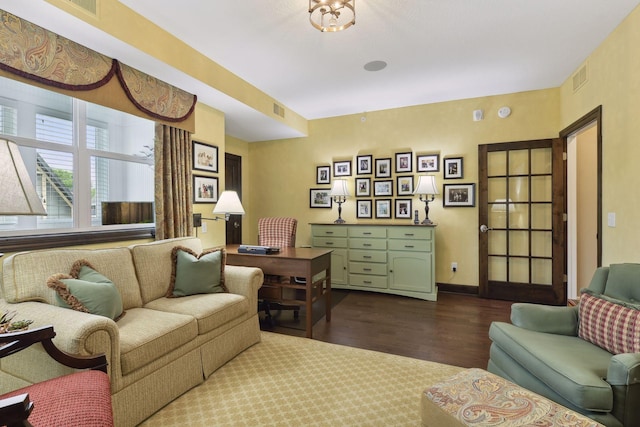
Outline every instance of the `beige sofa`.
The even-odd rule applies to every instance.
[[[200,383],[222,365],[261,339],[257,311],[257,293],[263,279],[262,271],[256,268],[225,266],[225,281],[229,293],[204,294],[177,298],[166,298],[172,267],[171,251],[174,246],[186,246],[199,254],[203,249],[198,238],[181,238],[110,249],[47,250],[17,253],[3,260],[0,310],[18,310],[17,319],[32,319],[35,326],[53,324],[57,335],[53,342],[61,349],[76,354],[106,353],[109,364],[115,426],[134,426],[181,394]],[[56,273],[67,273],[77,259],[87,259],[95,269],[113,281],[121,295],[126,314],[115,322],[108,318],[56,306],[54,291],[46,286],[47,278]],[[52,361],[39,345],[0,361],[0,393],[69,372],[66,368]]]

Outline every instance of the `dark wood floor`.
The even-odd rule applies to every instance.
[[[433,302],[398,296],[356,291],[351,291],[332,309],[332,321],[327,323],[323,317],[313,327],[313,337],[317,340],[400,355],[464,367],[486,368],[489,357],[489,346],[488,329],[492,321],[509,321],[511,302],[485,299],[469,295],[440,292],[437,302]],[[293,315],[282,312],[283,321],[273,326],[263,325],[263,329],[285,334],[304,337],[304,330],[281,326],[287,323],[283,317]],[[304,325],[304,319],[299,320]]]

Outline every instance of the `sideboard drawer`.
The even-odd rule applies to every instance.
[[[347,248],[347,237],[314,237],[312,240],[314,247],[340,248]]]
[[[349,274],[349,284],[352,286],[379,288],[385,289],[389,286],[387,284],[388,280],[386,276],[361,275],[359,274]]]
[[[419,240],[414,241],[410,240],[402,240],[398,239],[392,240],[388,240],[389,250],[394,251],[412,251],[427,252],[431,252],[432,248],[432,244],[431,241]]]
[[[354,238],[349,238],[349,248],[352,249],[382,250],[386,250],[387,248],[386,243],[386,239],[376,239]]]
[[[387,263],[369,263],[353,262],[349,262],[349,272],[356,274],[367,274],[383,276],[387,275]]]
[[[387,238],[387,232],[386,228],[382,227],[363,227],[357,226],[359,227],[352,227],[349,233],[349,237],[377,238]]]
[[[387,256],[386,252],[378,251],[350,250],[349,253],[349,261],[373,262],[378,263],[387,263]]]
[[[397,227],[399,228],[391,227],[389,230],[389,239],[402,239],[411,240],[415,239],[428,240],[433,240],[433,230],[430,226],[429,228],[417,226],[411,227]]]
[[[313,236],[318,237],[324,237],[322,236],[331,237],[331,236],[338,237],[347,237],[348,231],[347,227],[333,226],[314,226],[312,228],[313,232]]]

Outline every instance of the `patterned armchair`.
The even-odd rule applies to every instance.
[[[279,310],[294,310],[294,318],[298,319],[300,307],[297,305],[287,305],[287,299],[293,299],[295,289],[286,288],[287,283],[288,284],[296,278],[281,276],[265,275],[263,286],[259,290],[258,297],[260,300],[259,310],[265,311],[265,321],[272,324],[271,308],[276,308]],[[288,217],[268,217],[258,219],[258,243],[261,246],[280,247],[295,247],[297,224],[297,219]]]

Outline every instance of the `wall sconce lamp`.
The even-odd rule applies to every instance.
[[[198,213],[193,213],[193,221],[195,229],[202,226],[202,220],[211,220],[216,221],[224,219],[225,221],[229,221],[230,215],[244,215],[245,213],[236,191],[223,191],[218,200],[215,207],[212,212],[214,214],[220,214],[224,216],[217,216],[210,218],[202,217],[202,214]]]
[[[334,202],[338,204],[338,219],[335,220],[334,223],[345,223],[345,220],[341,218],[341,214],[342,210],[341,206],[346,200],[349,195],[346,180],[338,179],[334,180],[330,195],[333,199]]]
[[[419,195],[419,200],[425,202],[425,219],[420,223],[424,225],[430,225],[434,223],[428,218],[429,210],[429,202],[434,201],[435,195],[439,194],[436,185],[435,177],[430,175],[425,175],[423,176],[419,176],[418,182],[416,188],[413,193],[415,195]]]

